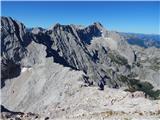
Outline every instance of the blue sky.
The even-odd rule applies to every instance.
[[[78,2],[55,2],[51,1],[45,2],[44,1],[38,2],[29,1],[27,2],[21,1],[13,2],[5,1],[7,2],[2,2],[2,16],[9,16],[22,22],[28,27],[35,27],[39,26],[42,27],[47,28],[55,24],[55,23],[66,24],[76,24],[87,25],[91,24],[96,21],[98,21],[102,23],[106,29],[119,31],[124,32],[128,32],[156,34],[158,33],[160,34],[159,26],[160,27],[159,23],[160,11],[160,2],[135,2],[137,1],[129,2],[112,2],[107,1],[99,2],[82,2],[84,1]]]

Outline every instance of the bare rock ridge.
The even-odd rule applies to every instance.
[[[120,79],[122,76],[129,80],[130,79],[135,79],[140,76],[137,71],[142,69],[137,66],[138,60],[136,60],[135,50],[133,46],[128,45],[123,36],[115,32],[111,32],[106,30],[100,23],[94,23],[94,24],[84,28],[79,28],[73,25],[63,25],[57,24],[48,30],[41,28],[34,28],[30,31],[27,31],[25,26],[21,23],[16,21],[11,18],[1,17],[1,27],[2,25],[1,34],[2,41],[1,42],[2,46],[1,50],[2,76],[2,87],[4,83],[3,80],[10,78],[10,79],[19,75],[22,67],[31,67],[35,64],[40,63],[45,60],[45,57],[52,57],[54,62],[58,63],[76,70],[81,70],[85,72],[88,77],[88,82],[96,84],[99,80],[103,80],[108,86],[117,88],[122,87],[127,87],[126,83]],[[150,77],[149,76],[150,80],[146,80],[158,88],[159,84],[158,80],[159,78],[159,69],[157,71],[152,70],[153,74],[150,76],[155,76],[156,73],[158,77]],[[159,48],[154,50],[159,51]],[[14,70],[14,72],[10,72]],[[159,57],[156,58],[159,59]]]
[[[20,67],[19,63],[21,59],[25,56],[25,50],[26,52],[25,45],[26,42],[24,38],[26,31],[25,32],[25,27],[24,25],[20,23],[15,21],[11,18],[2,17],[1,20],[1,26],[3,26],[1,30],[1,54],[2,60],[1,58],[2,72],[2,87],[4,84],[3,80],[9,78],[15,77],[19,75],[20,73]]]
[[[86,27],[81,27],[74,25],[66,25],[56,24],[52,27],[48,29],[44,29],[39,27],[30,29],[27,29],[24,24],[9,17],[1,17],[1,90],[2,104],[11,111],[5,111],[4,116],[9,114],[13,118],[20,114],[23,118],[29,112],[38,114],[31,115],[31,118],[40,117],[39,114],[43,117],[60,118],[69,115],[68,117],[74,118],[78,113],[93,112],[93,114],[100,110],[106,109],[102,103],[105,104],[104,101],[110,102],[108,101],[113,97],[108,94],[113,94],[114,98],[119,94],[123,96],[123,98],[119,97],[117,98],[121,103],[117,102],[113,108],[124,102],[128,105],[127,99],[128,101],[135,101],[130,98],[130,92],[142,91],[141,95],[151,99],[160,99],[160,49],[152,47],[150,48],[144,48],[134,45],[128,44],[127,40],[124,36],[117,32],[113,32],[105,29],[99,22],[95,23]],[[21,111],[22,113],[13,114],[12,111]],[[97,91],[97,86],[99,86],[102,91]],[[146,104],[151,102],[146,100]],[[75,116],[70,116],[73,112]],[[157,106],[156,101],[153,105]],[[118,89],[109,89],[111,88],[120,88]]]
[[[2,80],[2,87],[4,86],[4,82],[6,79],[10,79],[16,77],[20,75],[21,69],[23,67],[30,67],[36,63],[40,63],[42,60],[42,54],[45,54],[45,46],[40,45],[35,43],[33,40],[32,35],[28,32],[26,30],[25,26],[21,23],[16,21],[11,18],[3,17],[1,17],[1,56],[2,74],[1,76]]]

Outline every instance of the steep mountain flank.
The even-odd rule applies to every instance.
[[[127,100],[134,102],[146,100],[145,101],[144,105],[153,102],[145,98],[156,99],[160,99],[160,49],[156,48],[142,48],[138,46],[129,44],[124,36],[117,32],[107,30],[98,22],[86,27],[82,27],[74,25],[66,25],[56,24],[48,29],[44,29],[39,27],[30,29],[28,29],[21,23],[8,17],[1,17],[1,90],[2,104],[8,109],[12,111],[16,111],[37,113],[45,117],[58,118],[65,117],[76,118],[80,119],[87,115],[89,120],[93,115],[96,119],[95,113],[101,116],[101,112],[107,111],[108,108],[105,107],[105,101],[109,102],[110,100],[112,111],[118,106],[124,103],[128,105]],[[111,95],[107,95],[112,93],[115,98],[119,93],[118,100],[115,105],[112,104],[113,100]],[[124,112],[120,106],[119,112],[113,112],[120,116]],[[158,108],[154,107],[154,111],[158,115]],[[138,93],[138,98],[132,100],[132,97],[137,96]],[[133,108],[137,109],[141,106],[137,105]],[[86,111],[92,114],[83,114]],[[97,90],[98,86],[99,86],[102,91]],[[155,107],[158,103],[158,100],[154,104]],[[131,109],[130,112],[137,112]],[[150,114],[149,112],[143,114],[146,115]],[[126,105],[126,109],[131,108]],[[72,112],[75,115],[71,116]],[[148,112],[149,110],[150,106],[148,106]],[[113,92],[118,92],[117,94]]]
[[[1,43],[2,45],[2,49],[1,53],[2,59],[2,80],[4,79],[12,78],[20,74],[21,68],[26,67],[28,68],[33,66],[34,64],[38,64],[44,61],[47,57],[52,57],[54,62],[61,64],[64,66],[69,67],[75,70],[82,70],[88,77],[87,81],[89,85],[93,84],[97,85],[98,81],[102,81],[109,86],[118,88],[123,86],[124,88],[129,86],[120,79],[122,75],[128,79],[136,79],[140,76],[143,76],[143,79],[151,83],[155,82],[154,86],[160,85],[157,82],[159,78],[159,69],[155,70],[152,69],[154,75],[156,74],[157,77],[149,77],[148,75],[144,76],[142,75],[144,71],[148,70],[152,67],[143,69],[136,63],[139,63],[139,59],[142,55],[138,56],[137,53],[141,53],[140,47],[136,50],[132,46],[128,44],[123,36],[116,32],[112,32],[107,30],[99,23],[95,23],[87,27],[82,28],[75,25],[64,25],[56,24],[48,30],[41,28],[34,28],[28,31],[23,24],[16,21],[11,18],[1,17],[2,25],[2,35],[1,33],[2,39]],[[157,55],[159,53],[159,49],[153,49],[153,51],[157,51]],[[159,56],[155,58],[159,61]],[[12,73],[13,69],[18,69],[13,72]],[[146,62],[152,62],[150,60]],[[148,53],[143,54],[149,54]]]

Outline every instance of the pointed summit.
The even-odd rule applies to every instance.
[[[100,31],[101,31],[102,34],[105,34],[107,30],[105,29],[103,25],[99,22],[94,22],[93,25]]]
[[[103,25],[99,22],[95,22],[92,24],[99,28],[103,28]]]
[[[55,24],[49,27],[48,30],[52,30],[53,28],[57,28],[61,26],[61,24],[59,23],[55,23]]]

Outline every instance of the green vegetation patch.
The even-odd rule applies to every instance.
[[[151,65],[150,68],[151,69],[155,71],[156,71],[160,70],[160,66],[156,65]]]
[[[119,55],[115,53],[108,53],[109,58],[110,56],[111,62],[112,62],[122,65],[127,65],[128,64],[128,60],[122,56]]]
[[[154,87],[153,86],[151,83],[144,81],[146,82],[139,81],[141,80],[134,79],[130,79],[125,76],[121,75],[121,77],[120,75],[118,79],[120,79],[118,80],[124,83],[128,86],[128,89],[125,90],[127,91],[133,92],[138,91],[143,91],[146,95],[147,96],[148,96],[153,99],[160,99],[160,90],[153,90]]]

